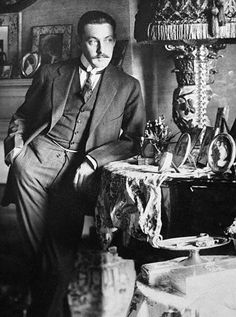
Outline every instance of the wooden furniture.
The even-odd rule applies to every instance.
[[[233,219],[236,215],[236,197],[234,194],[236,186],[236,181],[234,178],[228,179],[200,170],[193,171],[189,173],[158,173],[157,167],[132,164],[125,161],[111,163],[104,167],[96,210],[96,224],[105,246],[110,243],[114,232],[118,229],[123,232],[123,243],[128,245],[131,237],[143,241],[147,241],[152,245],[156,244],[156,240],[161,235],[165,238],[181,236],[196,235],[204,232],[213,235],[224,235],[224,231],[227,226],[232,223]]]
[[[223,235],[226,227],[232,223],[234,218],[236,215],[236,197],[235,195],[236,183],[234,179],[228,179],[213,177],[200,179],[193,178],[187,179],[172,179],[167,182],[171,194],[168,235],[172,237],[184,235],[198,234],[201,232],[206,232],[212,235]]]

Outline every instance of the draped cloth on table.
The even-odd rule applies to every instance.
[[[161,215],[161,183],[167,178],[167,174],[154,172],[145,174],[143,166],[133,165],[126,163],[114,162],[109,164],[102,174],[101,187],[95,212],[96,216],[96,223],[99,233],[103,235],[102,240],[110,239],[109,235],[117,228],[121,229],[124,233],[124,244],[128,243],[131,236],[143,241],[148,241],[152,244],[161,238],[160,234],[162,226]],[[154,171],[158,168],[153,166]]]

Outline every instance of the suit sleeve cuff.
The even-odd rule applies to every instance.
[[[96,160],[92,157],[90,155],[86,155],[86,162],[95,170],[96,170],[98,165]]]

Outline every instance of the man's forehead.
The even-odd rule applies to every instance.
[[[111,33],[109,34],[113,35],[113,27],[108,23],[89,23],[84,26],[84,33],[98,33],[102,31],[102,32]]]

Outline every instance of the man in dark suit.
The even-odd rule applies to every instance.
[[[101,168],[108,162],[127,158],[137,153],[139,138],[143,133],[145,121],[145,113],[138,81],[114,66],[110,63],[115,45],[115,21],[108,14],[98,11],[90,11],[82,16],[78,25],[78,35],[82,54],[79,59],[44,66],[37,72],[27,93],[25,101],[12,117],[9,127],[9,133],[5,141],[5,160],[10,166],[7,188],[4,200],[6,204],[13,200],[16,205],[21,228],[30,244],[35,260],[37,272],[32,281],[32,303],[29,316],[62,316],[61,303],[71,275],[75,256],[83,226],[84,212],[91,211],[96,201],[97,185]]]

